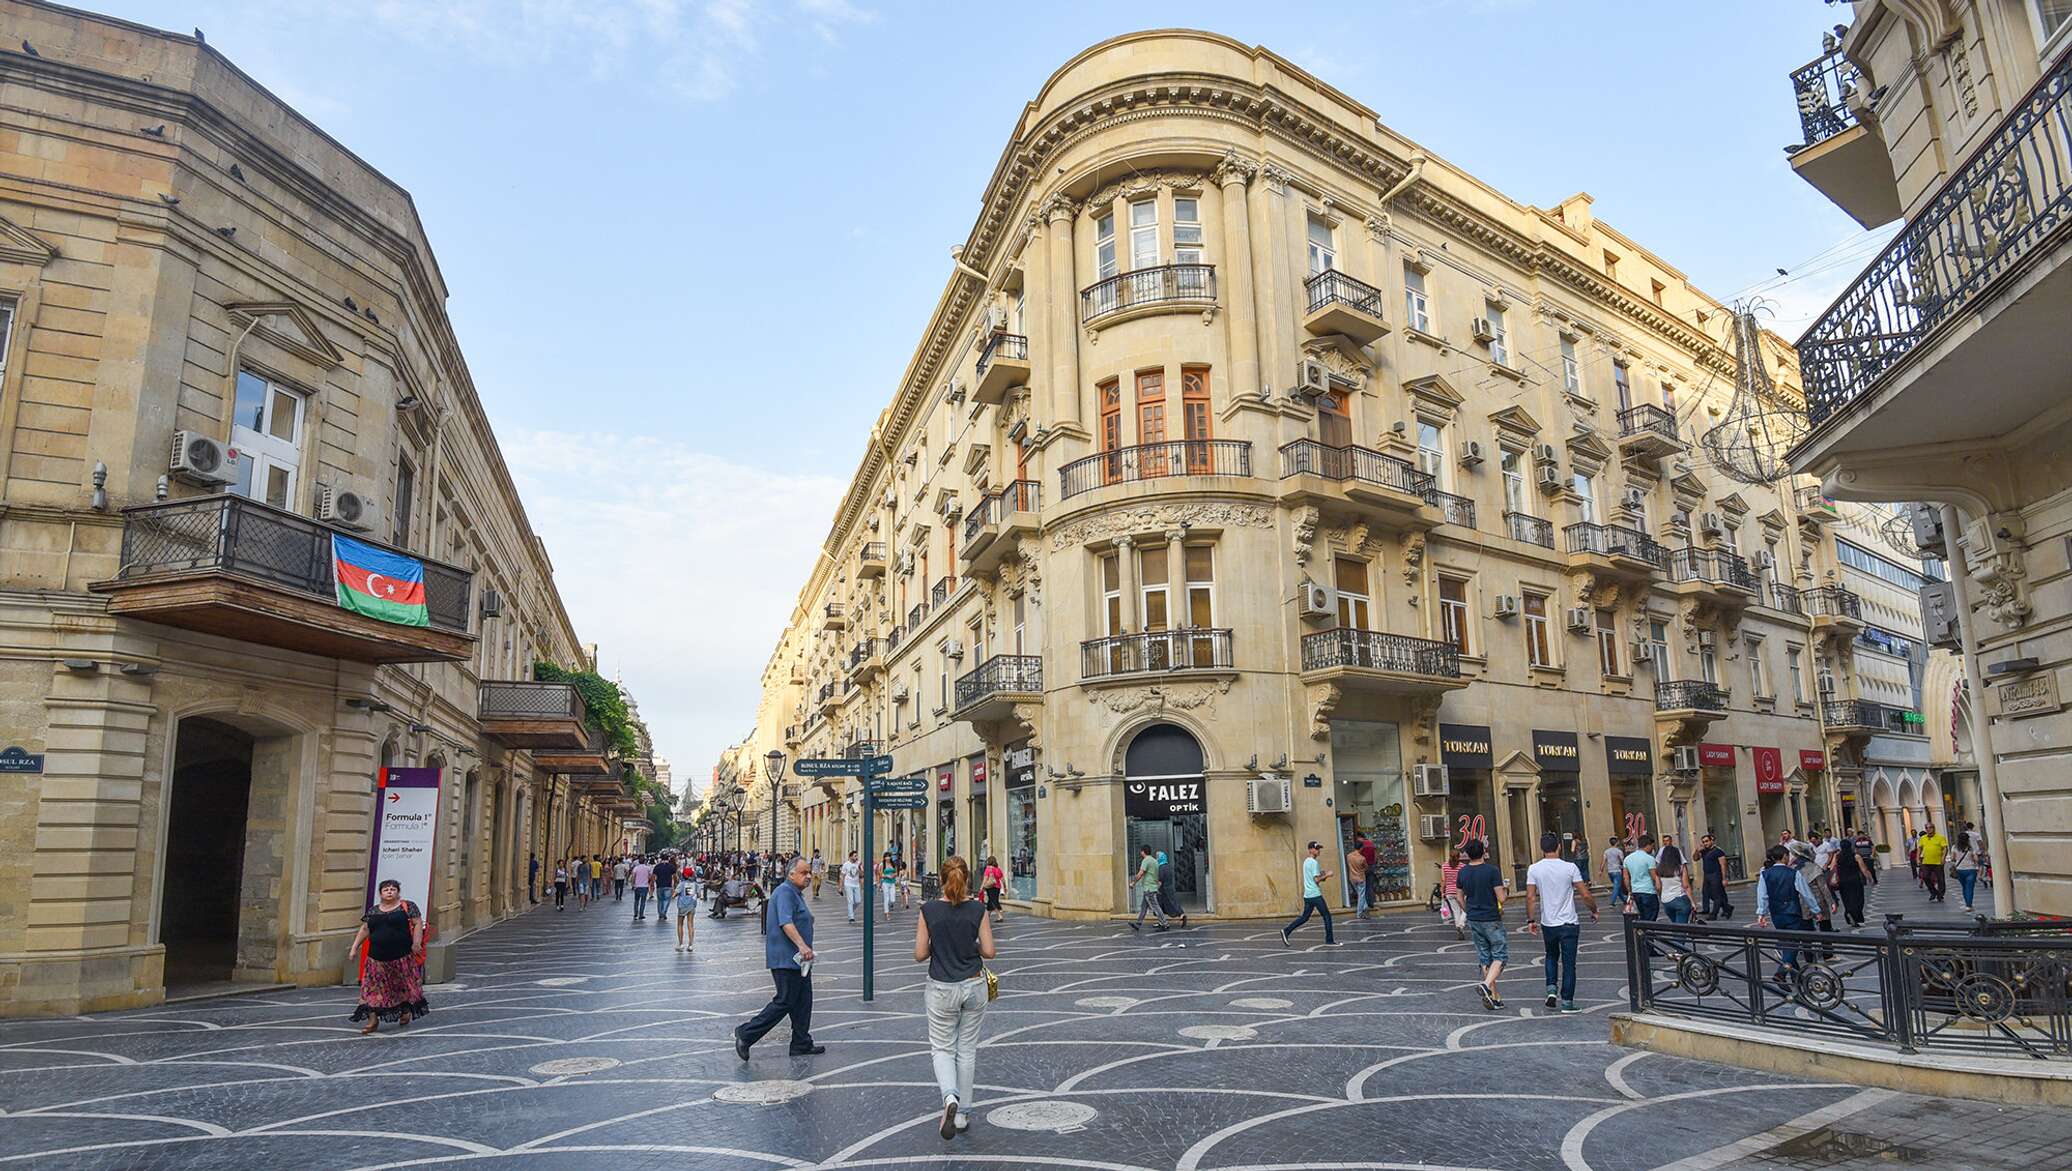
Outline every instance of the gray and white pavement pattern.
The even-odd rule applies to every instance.
[[[755,917],[699,918],[696,953],[673,952],[674,924],[630,922],[630,901],[558,913],[546,906],[462,942],[456,983],[430,988],[433,1016],[365,1038],[348,1021],[356,988],[307,989],[76,1018],[0,1023],[0,1168],[495,1169],[999,1167],[1180,1171],[1414,1167],[1620,1171],[1631,1168],[1836,1167],[2046,1168],[2072,1166],[2072,1118],[2060,1112],[1894,1094],[1622,1049],[1607,1043],[1606,1013],[1624,1005],[1622,946],[1613,920],[1585,930],[1578,1015],[1546,1011],[1538,945],[1515,906],[1503,1012],[1480,1006],[1473,947],[1425,912],[1338,923],[1341,947],[1325,947],[1315,921],[1284,950],[1275,923],[1232,923],[1137,935],[1125,927],[1013,917],[998,931],[1002,996],[986,1014],[973,1127],[945,1143],[920,1002],[925,970],[910,960],[914,912],[901,912],[880,936],[877,999],[860,1001],[860,935],[829,888],[820,899],[814,1035],[825,1055],[790,1059],[782,1023],[744,1065],[731,1050],[730,1030],[770,996]],[[1915,892],[1891,888],[1879,902],[1912,904]]]

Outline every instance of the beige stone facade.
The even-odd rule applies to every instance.
[[[880,420],[770,664],[746,759],[890,752],[898,775],[924,778],[926,809],[880,815],[873,835],[932,870],[947,852],[999,857],[1014,905],[1063,918],[1121,914],[1138,844],[1167,851],[1183,906],[1218,917],[1281,914],[1297,904],[1302,843],[1378,835],[1386,900],[1423,901],[1445,849],[1470,832],[1490,839],[1507,871],[1534,858],[1542,829],[1568,835],[1591,867],[1614,832],[1715,832],[1744,863],[1782,828],[1833,821],[1835,765],[1856,768],[1850,736],[1826,732],[1817,698],[1856,699],[1847,645],[1860,623],[1833,601],[1834,551],[1815,492],[1727,482],[1695,443],[1729,400],[1735,373],[1728,312],[1648,249],[1595,218],[1587,194],[1542,209],[1512,201],[1388,129],[1370,110],[1269,52],[1207,33],[1159,31],[1104,41],[1065,64],[1019,117],[916,355]],[[798,784],[804,845],[837,858],[863,841],[855,783]],[[1798,392],[1791,350],[1766,335],[1766,359],[1789,400]]]
[[[2072,157],[2072,11],[2048,0],[1855,0],[1852,20],[1823,56],[1792,74],[1806,142],[1793,148],[1793,165],[1803,177],[1866,225],[1904,220],[1899,233],[1798,341],[1811,432],[1792,455],[1796,469],[1821,477],[1830,496],[1853,500],[1924,500],[1938,505],[1940,525],[1923,525],[1930,547],[1947,558],[1974,644],[1952,731],[1952,753],[1975,758],[1981,818],[1996,863],[1998,908],[2072,914],[2072,808],[2064,764],[2072,747],[2072,717],[2062,702],[2072,680],[2072,375]]]
[[[448,769],[434,890],[413,892],[442,943],[526,906],[527,858],[616,842],[620,820],[536,756],[488,735],[487,681],[526,679],[535,657],[586,666],[442,308],[446,290],[407,194],[196,40],[24,0],[3,0],[9,47],[0,62],[0,627],[0,741],[43,759],[0,778],[0,1014],[69,1013],[158,1002],[169,985],[335,982],[361,910],[379,767],[435,764]],[[407,628],[346,612],[330,592],[330,538],[340,532],[424,559],[430,626]]]

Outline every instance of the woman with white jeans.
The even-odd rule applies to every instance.
[[[922,904],[913,958],[930,966],[925,999],[934,1072],[945,1101],[939,1132],[946,1141],[969,1126],[968,1106],[973,1100],[979,1030],[987,1005],[987,985],[982,962],[996,955],[991,928],[983,903],[971,896],[969,864],[962,858],[954,855],[943,862],[940,872],[941,897]]]

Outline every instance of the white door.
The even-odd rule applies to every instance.
[[[239,453],[233,492],[285,509],[293,508],[299,470],[300,440],[304,402],[300,394],[244,370],[238,376],[230,445]]]

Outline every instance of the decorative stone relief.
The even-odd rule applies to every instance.
[[[1222,160],[1211,173],[1211,178],[1219,185],[1227,185],[1231,183],[1248,184],[1257,177],[1260,171],[1259,165],[1244,158],[1234,148],[1226,152]]]
[[[1364,360],[1364,353],[1357,350],[1349,354],[1344,346],[1328,337],[1309,339],[1302,344],[1305,356],[1322,364],[1332,379],[1353,389],[1364,389],[1372,373],[1372,365]]]
[[[1084,205],[1090,214],[1098,215],[1118,198],[1127,199],[1156,192],[1161,189],[1193,189],[1202,186],[1203,176],[1200,172],[1150,171],[1136,173],[1097,191]]]
[[[1229,692],[1234,680],[1226,678],[1212,681],[1152,684],[1148,686],[1098,690],[1090,696],[1091,702],[1116,714],[1126,714],[1143,709],[1162,711],[1167,709],[1189,711],[1200,710],[1205,716],[1213,713],[1216,698]]]
[[[2032,612],[2032,605],[2027,601],[2026,570],[2017,552],[2003,550],[1971,566],[1975,580],[1981,588],[1981,598],[1988,615],[2001,624],[2012,627],[2023,625]]]
[[[1966,46],[1961,36],[1952,42],[1947,51],[1950,73],[1961,100],[1965,115],[1969,118],[1977,118],[1979,107],[1977,89]]]
[[[1405,533],[1402,538],[1403,576],[1406,585],[1415,586],[1419,583],[1426,552],[1426,536],[1422,531]],[[1419,598],[1414,591],[1409,599],[1415,605]]]
[[[1051,530],[1050,549],[1059,551],[1092,541],[1143,533],[1167,531],[1183,524],[1214,528],[1271,527],[1273,523],[1272,509],[1262,505],[1232,502],[1189,504],[1123,509],[1068,522]]]
[[[1342,688],[1336,683],[1311,684],[1306,690],[1310,709],[1310,737],[1319,743],[1328,741],[1331,734],[1331,720],[1342,697]]]
[[[1381,244],[1386,242],[1390,227],[1389,218],[1385,214],[1370,216],[1365,219],[1364,224],[1369,234],[1370,238],[1374,243]]]
[[[1285,195],[1296,177],[1291,171],[1273,162],[1265,162],[1260,169],[1273,195]]]
[[[1311,559],[1315,537],[1321,517],[1320,510],[1314,506],[1305,506],[1296,515],[1294,525],[1294,556],[1298,567],[1306,567]]]
[[[1407,704],[1411,721],[1413,742],[1421,746],[1429,746],[1435,741],[1438,718],[1443,701],[1443,695],[1413,696]]]

